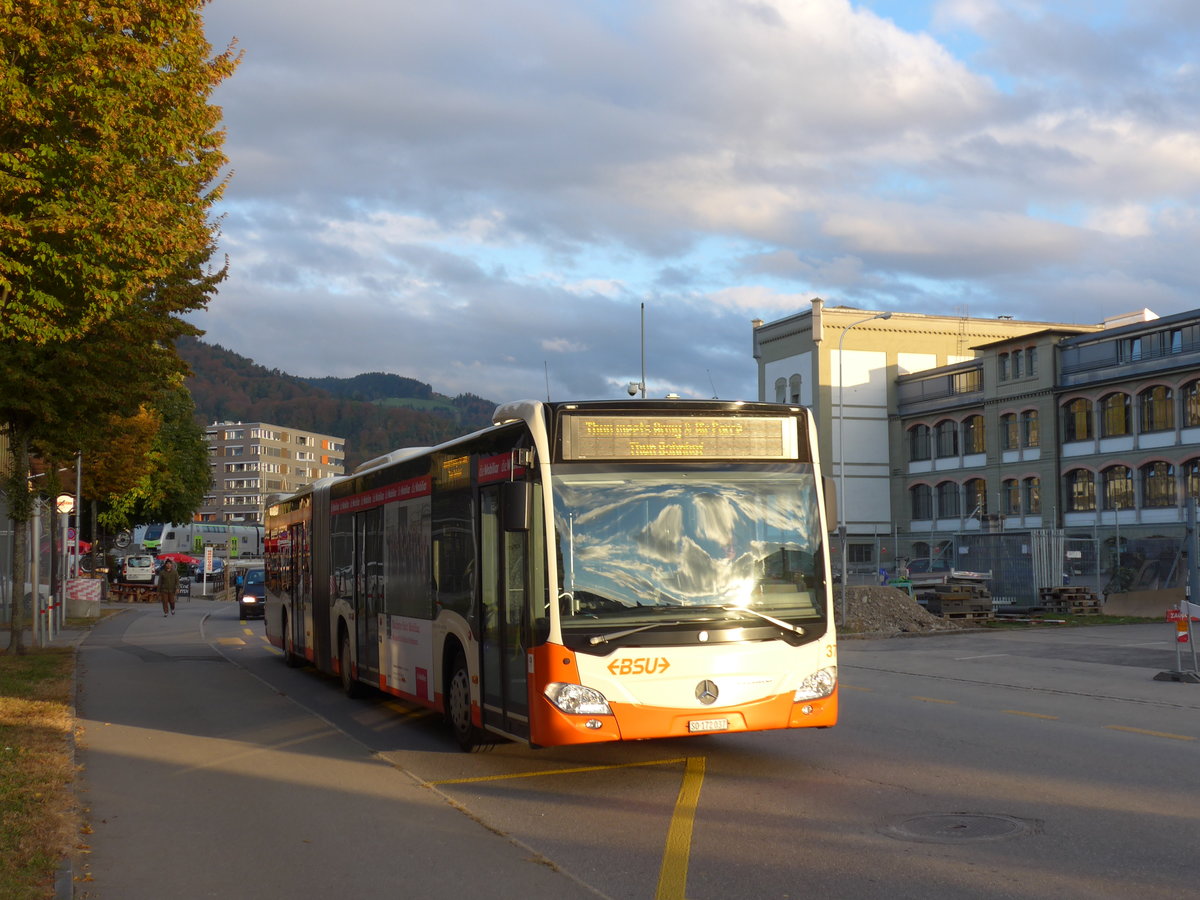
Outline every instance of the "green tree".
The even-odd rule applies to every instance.
[[[194,421],[195,409],[191,396],[180,382],[157,398],[152,416],[157,426],[151,446],[144,457],[147,465],[130,488],[120,493],[110,493],[105,500],[107,508],[100,516],[100,523],[111,531],[152,522],[186,522],[201,504],[210,484],[209,454],[203,431]],[[114,459],[114,467],[120,465],[121,459]]]
[[[50,459],[70,458],[75,450],[101,445],[114,416],[133,416],[184,369],[173,344],[180,335],[197,333],[177,316],[205,305],[225,272],[206,272],[217,232],[209,212],[223,190],[220,110],[208,102],[213,88],[231,74],[239,60],[231,48],[214,55],[204,36],[201,12],[206,0],[18,0],[0,5],[0,425],[9,435],[13,467],[7,493],[18,542],[13,575],[19,597],[25,582],[23,542],[30,509],[24,483],[32,447]],[[17,603],[10,649],[20,653],[23,621]]]

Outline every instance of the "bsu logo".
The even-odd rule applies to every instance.
[[[656,658],[627,658],[614,660],[606,667],[612,675],[629,675],[656,674],[665,673],[670,666],[668,659],[664,657]]]

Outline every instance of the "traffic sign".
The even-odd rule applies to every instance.
[[[56,499],[56,505],[57,511],[61,514],[69,514],[74,512],[75,508],[75,499],[73,495],[64,493],[59,495]]]

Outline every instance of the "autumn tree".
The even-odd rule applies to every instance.
[[[206,0],[20,0],[0,6],[0,425],[9,435],[13,463],[7,490],[11,518],[21,525],[32,510],[25,482],[31,447],[53,456],[83,442],[99,443],[115,416],[133,416],[184,369],[173,345],[179,335],[196,332],[178,316],[205,305],[223,274],[208,269],[217,233],[210,214],[223,189],[220,110],[209,102],[213,89],[233,71],[238,59],[231,48],[215,55],[204,35],[201,13]],[[14,585],[23,594],[24,527],[15,528]],[[20,653],[22,603],[16,603],[10,648]]]

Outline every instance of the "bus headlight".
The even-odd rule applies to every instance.
[[[830,696],[835,688],[837,681],[837,667],[827,667],[819,670],[807,676],[794,694],[794,702],[819,699]]]
[[[544,689],[545,696],[563,713],[578,715],[612,715],[611,711],[606,699],[599,691],[578,684],[566,683],[551,683]]]

